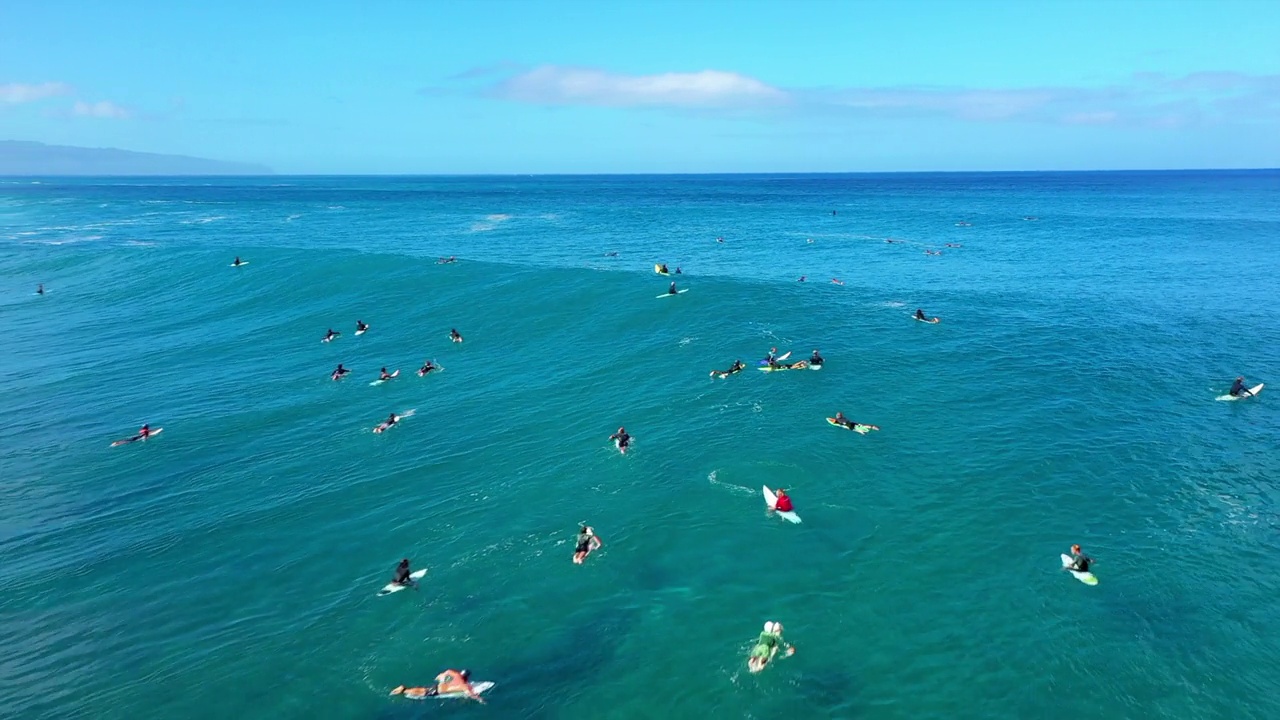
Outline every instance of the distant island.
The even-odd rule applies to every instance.
[[[91,148],[50,145],[37,142],[0,140],[0,176],[138,176],[142,175],[163,176],[190,175],[273,175],[272,169],[262,165],[222,161],[175,155],[145,153],[109,148]]]

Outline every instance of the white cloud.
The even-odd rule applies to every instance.
[[[55,82],[46,82],[37,84],[14,83],[0,84],[0,103],[17,104],[36,101],[55,96],[71,93],[71,87],[65,83]]]
[[[94,103],[89,103],[82,101],[77,101],[73,108],[73,114],[81,116],[116,119],[127,119],[132,114],[124,108],[109,101],[101,101]]]
[[[550,66],[544,66],[503,79],[490,89],[490,95],[512,101],[539,104],[604,106],[611,107],[661,106],[686,108],[755,106],[785,103],[788,99],[788,93],[753,78],[730,72],[711,70],[686,73],[666,73],[650,75],[626,75],[591,69]]]

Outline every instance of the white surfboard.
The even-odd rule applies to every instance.
[[[940,319],[936,317],[927,319],[922,319],[913,315],[913,319],[917,321],[932,324],[936,324],[940,322]]]
[[[417,410],[411,409],[397,415],[397,422],[393,425],[387,428],[383,428],[381,423],[372,430],[375,434],[383,432],[388,429],[398,426],[402,421],[414,415]]]
[[[668,292],[655,297],[659,299],[666,297],[670,297],[674,295]],[[687,293],[689,289],[685,288],[686,289],[679,289],[675,295]]]
[[[811,363],[808,369],[818,371],[816,370],[821,370],[823,366],[823,364],[816,364],[816,365]]]
[[[380,379],[368,383],[372,386],[380,385],[388,381],[380,378]],[[398,369],[389,375],[393,379],[399,376],[400,370]]]
[[[403,585],[392,582],[383,587],[377,594],[377,596],[383,596],[397,592],[416,585],[416,581],[420,580],[427,573],[427,569],[421,569],[411,573],[409,577],[412,583]]]
[[[1232,401],[1249,398],[1261,392],[1265,384],[1259,384],[1249,389],[1248,390],[1249,395],[1243,396],[1234,396],[1229,394],[1225,394],[1216,398],[1219,401]]]
[[[234,263],[233,263],[228,266],[232,267],[242,267],[247,265],[250,263],[247,261],[243,261],[238,265]]]
[[[785,361],[791,356],[793,351],[788,351],[782,355],[775,358],[775,361],[780,363]],[[768,365],[768,361],[763,359],[757,362],[761,366]]]
[[[763,486],[763,494],[767,505],[769,509],[775,508],[777,501],[777,496],[767,486]],[[799,516],[794,511],[775,511],[777,515],[792,523],[797,524],[802,522]]]
[[[357,336],[361,335],[367,332],[368,328],[367,327],[363,329],[356,330],[354,334]]]
[[[1075,570],[1070,570],[1071,574],[1083,583],[1093,586],[1098,584],[1098,579],[1090,572],[1079,572]],[[1069,568],[1073,564],[1073,560],[1071,556],[1066,554],[1062,554],[1061,558],[1064,568]]]

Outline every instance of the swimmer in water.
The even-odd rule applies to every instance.
[[[463,338],[456,329],[451,329],[450,334],[450,338],[452,342],[459,343],[463,342]]]

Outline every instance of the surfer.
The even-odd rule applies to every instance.
[[[461,671],[447,670],[435,677],[436,685],[432,687],[419,687],[407,688],[402,685],[397,687],[391,691],[391,695],[401,695],[410,699],[419,699],[457,693],[462,693],[482,704],[486,702],[473,690],[470,680],[470,671],[465,669]]]
[[[782,624],[770,621],[765,623],[764,630],[760,635],[755,645],[751,650],[748,662],[749,670],[754,673],[763,669],[776,654],[779,647],[786,645],[783,641],[781,633],[783,629]],[[794,647],[787,645],[786,656],[793,655],[795,651]]]
[[[323,342],[329,342],[341,334],[330,328],[327,332],[325,338],[324,336]]]
[[[844,282],[836,278],[832,278],[831,282],[834,284],[842,286],[844,285]]]
[[[735,374],[741,371],[745,368],[745,364],[739,360],[735,360],[734,364],[727,370],[723,371],[712,370],[710,374],[714,376],[717,375],[722,378],[724,378],[730,375]]]
[[[824,359],[820,354],[818,349],[815,349],[812,353],[809,363],[810,365],[815,367],[823,365]]]
[[[667,294],[672,295],[678,294],[676,284],[673,280],[670,284]]]
[[[388,419],[373,429],[373,432],[380,433],[384,431],[397,423],[401,419],[395,413],[391,413]]]
[[[716,242],[719,243],[723,244],[725,242],[724,241],[723,237],[717,237]]]
[[[356,327],[356,333],[366,332],[369,326],[361,321],[362,320],[357,320]]]
[[[463,342],[463,336],[460,335],[456,329],[451,329],[450,334],[450,338],[452,342],[459,343]]]
[[[682,269],[679,267],[677,267],[674,274],[680,275],[681,273],[682,275]]]
[[[1229,393],[1231,396],[1242,397],[1247,397],[1253,395],[1249,390],[1245,388],[1244,376],[1240,376],[1235,379]]]
[[[144,424],[140,429],[137,434],[126,439],[118,441],[114,444],[122,444],[135,442],[141,440],[145,440],[151,436],[151,431],[148,424]]]
[[[833,419],[836,424],[855,431],[859,428],[867,428],[871,430],[880,430],[878,426],[856,422],[849,419],[841,412],[838,410]]]
[[[798,280],[798,282],[805,282],[806,276],[802,275]]]
[[[38,285],[37,294],[41,295],[45,294],[44,291],[43,285],[42,283]]]
[[[765,359],[765,364],[771,367],[777,367],[777,347],[771,347]]]
[[[1067,569],[1083,573],[1088,572],[1092,559],[1082,553],[1080,544],[1074,544],[1071,548],[1072,563]]]
[[[663,263],[658,266],[658,272],[661,274],[668,274],[669,272],[667,265]]]
[[[780,488],[776,492],[776,502],[773,509],[779,512],[793,512],[793,505],[791,500],[784,489]]]
[[[243,263],[242,262],[239,256],[236,256],[233,262],[233,266],[239,266]]]
[[[917,307],[914,317],[915,320],[930,323],[935,323],[939,322],[939,318],[935,316],[931,318],[926,317],[922,309]]]
[[[626,431],[624,427],[620,427],[616,433],[611,435],[609,439],[615,441],[617,447],[624,455],[631,442],[632,438]]]
[[[331,380],[337,381],[350,372],[350,370],[344,367],[342,363],[339,363],[336,369],[331,373]]]
[[[451,256],[448,258],[441,258],[438,260],[438,264],[448,264],[456,262],[456,256]]]
[[[574,564],[582,564],[588,555],[593,551],[600,548],[603,544],[599,537],[595,534],[594,529],[583,524],[578,535],[573,560]]]
[[[412,585],[410,563],[409,559],[405,558],[400,561],[396,569],[392,583],[396,585],[405,586]]]
[[[418,370],[418,374],[420,377],[425,375],[434,370],[438,370],[439,369],[431,360],[427,360],[423,366]]]
[[[384,382],[393,379],[393,375],[389,373],[384,366],[380,371],[380,375],[379,380]]]

